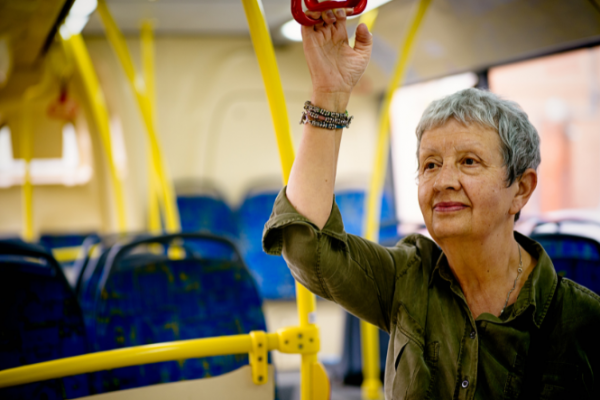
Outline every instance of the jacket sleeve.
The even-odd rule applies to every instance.
[[[295,279],[314,293],[339,304],[353,314],[389,332],[390,326],[396,279],[404,275],[410,267],[421,263],[414,245],[400,243],[395,248],[387,248],[354,235],[347,234],[344,230],[341,214],[334,200],[330,217],[322,230],[306,218],[298,213],[287,199],[285,187],[277,197],[272,214],[263,231],[263,249],[269,254],[283,256]]]

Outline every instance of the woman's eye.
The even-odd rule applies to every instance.
[[[435,167],[435,163],[431,162],[426,164],[426,169],[434,169]]]
[[[476,161],[472,158],[468,158],[466,159],[465,160],[465,164],[468,165],[475,165]]]

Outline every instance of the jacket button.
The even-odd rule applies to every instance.
[[[468,380],[464,380],[462,383],[462,388],[467,388],[469,386],[469,382]]]
[[[476,335],[476,333],[477,332],[473,331],[470,333],[470,337],[471,339],[475,339]]]

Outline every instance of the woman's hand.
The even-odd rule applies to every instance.
[[[331,111],[341,112],[345,110],[352,90],[364,72],[369,62],[372,45],[372,36],[364,24],[359,25],[356,32],[356,40],[354,48],[350,47],[346,27],[346,13],[344,9],[336,9],[335,13],[331,10],[322,13],[318,12],[307,12],[308,16],[314,19],[322,18],[323,22],[313,26],[303,26],[302,31],[304,51],[313,83],[313,104]]]

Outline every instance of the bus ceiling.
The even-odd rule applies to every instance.
[[[600,44],[600,0],[549,0],[545,1],[525,0],[433,0],[416,45],[417,49],[406,77],[405,84],[428,80],[467,71],[479,71],[498,65],[587,46]],[[146,18],[156,19],[156,35],[175,34],[234,36],[246,35],[248,31],[242,6],[234,7],[235,1],[171,2],[126,1],[106,0],[117,24],[125,34],[139,34],[139,21]],[[12,67],[3,72],[31,69],[45,53],[50,45],[58,27],[73,4],[74,0],[15,1],[0,0],[0,87],[6,83],[6,76],[2,79],[2,58],[11,57]],[[392,72],[398,49],[416,0],[393,0],[382,6],[374,32],[373,61],[386,76]],[[262,0],[274,44],[289,44],[279,30],[291,18],[290,0]],[[104,30],[95,12],[82,34],[104,35]]]
[[[75,0],[16,1],[12,0],[0,0],[0,37],[7,42],[13,67],[16,69],[30,66],[36,63],[40,56],[43,56],[50,46],[60,24],[64,19]]]
[[[433,0],[422,27],[405,83],[412,83],[468,71],[478,71],[502,64],[592,45],[600,44],[600,0]],[[217,1],[132,1],[106,0],[119,28],[126,34],[139,35],[139,21],[148,17],[157,21],[155,35],[243,36],[249,34],[240,0]],[[374,47],[372,61],[384,74],[392,72],[399,47],[407,28],[412,9],[417,5],[417,0],[392,0],[382,6],[374,30]],[[281,27],[292,18],[290,0],[262,0],[270,31],[275,45],[284,45],[292,43],[281,34]],[[104,35],[104,29],[96,12],[83,30],[83,34]],[[354,26],[358,18],[350,21]]]

